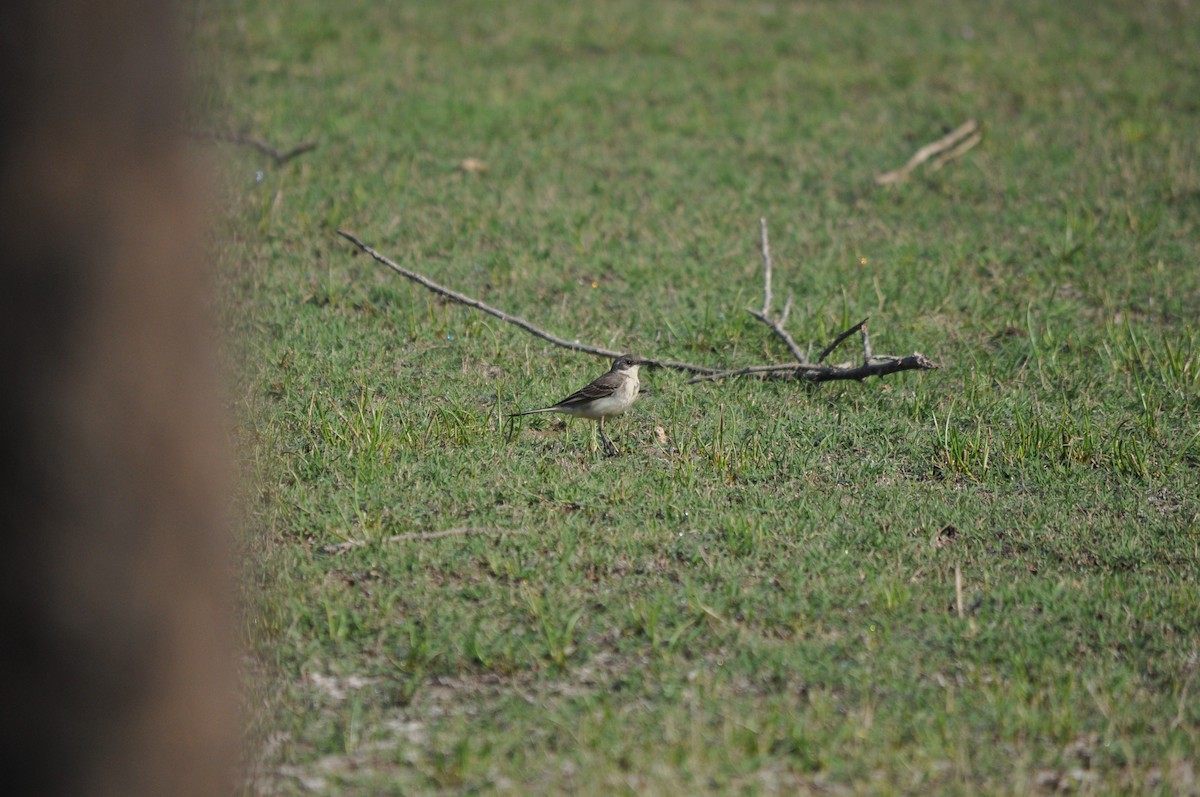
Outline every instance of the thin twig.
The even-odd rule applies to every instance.
[[[420,284],[433,292],[459,303],[480,310],[505,322],[521,328],[533,335],[557,346],[610,359],[618,357],[625,353],[567,340],[545,331],[522,318],[507,313],[478,300],[438,284],[418,273],[402,267],[363,242],[354,234],[339,228],[337,233],[379,262],[401,275]],[[663,361],[646,358],[645,364],[693,373],[715,373],[717,369],[675,361]]]
[[[764,298],[761,312],[763,316],[770,316],[772,300],[772,263],[769,244],[767,221],[763,216],[760,220],[760,241],[764,275]]]
[[[821,369],[821,367],[800,363],[787,363],[783,364],[774,364],[754,365],[699,375],[687,380],[688,384],[710,381],[716,381],[733,377],[749,375],[773,378],[793,378],[801,371],[807,368],[816,368]]]
[[[797,362],[805,362],[805,355],[804,351],[781,325],[781,323],[770,319],[769,316],[752,309],[746,310],[756,318],[771,329],[785,344]]]
[[[845,340],[856,332],[863,328],[868,320],[869,316],[842,333],[819,354],[815,362],[819,364],[823,362],[825,358]]]
[[[923,354],[916,352],[903,357],[888,355],[875,355],[871,363],[852,367],[831,367],[831,372],[817,372],[804,376],[808,381],[818,382],[844,380],[861,380],[871,377],[877,377],[909,370],[937,370],[939,366]]]
[[[862,343],[864,355],[864,364],[870,364],[873,359],[869,340],[868,327],[865,318],[861,325],[861,329]]]
[[[956,564],[955,567],[955,583],[956,605],[957,615],[961,620],[965,615],[963,596],[963,582],[961,566]]]
[[[316,142],[306,142],[287,150],[280,150],[259,139],[245,135],[226,132],[192,131],[189,134],[196,138],[245,146],[249,146],[270,157],[276,165],[282,165],[294,158],[313,150],[318,146]]]
[[[976,132],[978,128],[977,123],[972,119],[937,140],[922,147],[910,158],[908,162],[898,169],[878,175],[875,179],[877,184],[884,185],[899,181],[905,178],[918,166],[938,154],[950,149],[967,137]],[[974,146],[978,140],[961,150],[964,152]]]
[[[977,132],[952,149],[942,154],[933,161],[930,165],[930,171],[936,171],[940,169],[948,162],[961,156],[978,144],[982,139],[982,134]]]
[[[461,536],[497,536],[529,533],[523,530],[500,529],[481,527],[458,527],[440,531],[412,533],[395,535],[375,541],[352,540],[341,543],[324,546],[321,550],[326,553],[338,553],[360,547],[364,547],[376,542],[380,545],[392,544],[409,541],[422,541]]]
[[[748,308],[747,311],[771,329],[785,344],[797,362],[806,362],[805,353],[783,326],[790,311],[792,299],[790,295],[780,320],[776,321],[771,318],[772,290],[772,263],[769,244],[767,223],[765,218],[760,218],[760,230],[761,234],[760,245],[763,262],[764,288],[764,299],[761,311],[756,311]]]

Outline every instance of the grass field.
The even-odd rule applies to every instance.
[[[250,794],[859,794],[1198,793],[1200,739],[1200,5],[1188,2],[634,2],[204,2],[187,19],[197,50],[198,127],[248,132],[283,149],[312,140],[318,148],[279,167],[252,148],[220,143],[213,242],[245,471],[243,553]],[[623,455],[605,458],[590,423],[538,415],[512,427],[502,414],[554,402],[607,368],[390,275],[334,234],[342,226],[402,264],[562,335],[617,349],[720,366],[785,360],[788,352],[744,309],[761,305],[758,218],[770,221],[777,303],[795,293],[789,331],[817,348],[866,315],[876,353],[926,353],[941,370],[817,386],[746,379],[690,386],[679,373],[652,371],[635,409],[606,427]],[[872,179],[970,117],[982,124],[983,143],[947,165],[884,188]],[[470,533],[387,542],[389,536],[471,529]],[[853,339],[833,359],[859,356]]]

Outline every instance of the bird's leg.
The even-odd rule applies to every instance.
[[[598,429],[600,438],[604,447],[605,451],[608,456],[616,456],[618,453],[617,449],[605,434],[604,431],[604,418],[602,417],[598,419]]]

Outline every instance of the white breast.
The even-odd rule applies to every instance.
[[[632,404],[638,396],[640,386],[635,369],[631,369],[626,374],[620,386],[612,394],[589,405],[586,412],[581,412],[580,416],[594,419],[618,415],[626,411]]]

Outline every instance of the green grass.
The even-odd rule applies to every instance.
[[[197,52],[198,125],[248,130],[284,148],[312,139],[320,147],[279,168],[250,149],[221,145],[214,249],[245,471],[243,549],[250,794],[1031,793],[1193,793],[1200,746],[1200,325],[1200,9],[1183,2],[851,3],[615,2],[270,3],[208,0],[187,19]],[[636,353],[722,366],[784,360],[784,349],[744,308],[761,304],[758,217],[770,221],[777,300],[796,294],[790,332],[817,347],[868,314],[875,352],[928,354],[942,370],[817,387],[746,380],[688,386],[681,375],[654,371],[635,410],[607,425],[623,456],[605,459],[588,424],[538,416],[512,426],[503,413],[557,400],[606,368],[391,276],[334,234],[344,226],[399,262],[565,336]],[[885,189],[872,180],[968,117],[984,125],[984,142],[958,161]],[[483,532],[390,543],[389,536],[462,528]],[[478,175],[455,168],[467,156],[488,164]]]

